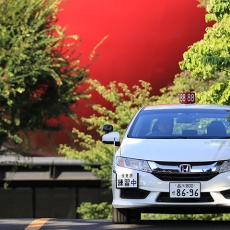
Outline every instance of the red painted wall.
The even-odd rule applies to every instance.
[[[199,2],[195,0],[98,0],[69,0],[63,9],[59,14],[59,25],[67,27],[66,34],[77,34],[82,40],[79,50],[82,54],[81,61],[82,65],[86,64],[90,62],[88,58],[92,50],[106,35],[110,36],[96,49],[100,56],[90,67],[90,74],[92,78],[97,79],[103,84],[107,84],[111,81],[116,81],[123,82],[131,86],[135,84],[141,79],[152,83],[153,91],[154,94],[159,94],[159,89],[172,82],[175,75],[180,72],[178,62],[182,60],[183,53],[195,42],[203,38],[207,25],[204,18],[206,9],[197,7]],[[34,147],[49,145],[40,151],[35,152],[41,155],[52,155],[56,153],[51,148],[48,140],[44,139],[43,134],[37,134],[34,140]],[[71,142],[63,132],[54,136],[57,144],[64,143],[71,144]],[[76,112],[80,115],[89,115],[84,108],[78,108]],[[95,98],[96,102],[100,99]]]

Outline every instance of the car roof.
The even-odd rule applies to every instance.
[[[221,105],[205,104],[162,104],[160,105],[152,105],[143,107],[142,110],[154,110],[171,109],[205,109],[222,110],[230,110],[230,106],[225,105]]]

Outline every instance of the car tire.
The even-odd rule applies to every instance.
[[[112,209],[112,213],[113,223],[116,224],[129,224],[131,219],[131,213],[129,209],[118,209],[113,207]]]

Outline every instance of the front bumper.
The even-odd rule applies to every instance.
[[[230,172],[222,173],[217,175],[213,178],[207,181],[196,181],[201,183],[201,199],[191,198],[169,198],[169,183],[172,181],[163,181],[159,179],[153,175],[149,173],[138,171],[139,175],[139,182],[138,191],[143,195],[139,197],[137,196],[130,197],[124,196],[124,189],[133,189],[129,188],[116,189],[116,173],[125,173],[132,174],[134,170],[130,169],[124,168],[117,166],[114,171],[112,177],[113,203],[114,208],[129,208],[133,209],[137,208],[154,210],[156,208],[157,211],[163,213],[186,213],[186,209],[190,213],[207,213],[228,212],[228,207],[230,211]]]

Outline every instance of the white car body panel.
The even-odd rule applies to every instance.
[[[230,159],[230,140],[222,139],[217,140],[217,139],[169,139],[143,139],[127,138],[123,140],[120,150],[122,156],[127,157],[139,159],[143,159],[155,161],[172,161],[196,162],[199,158],[199,161],[210,161],[223,160]]]
[[[180,202],[176,203],[176,202],[172,203],[162,202],[155,202],[160,192],[169,192],[169,181],[162,181],[155,177],[149,173],[139,172],[139,189],[147,190],[152,192],[144,199],[120,199],[120,189],[115,189],[116,185],[115,174],[114,172],[112,180],[114,197],[113,202],[113,206],[116,208],[130,208],[152,206],[157,205],[155,206],[163,205],[170,206],[179,205],[183,204]],[[199,203],[200,206],[214,206],[218,205],[223,206],[230,206],[230,199],[226,200],[218,191],[230,189],[230,172],[226,172],[228,173],[223,173],[217,176],[209,181],[205,181],[201,183],[201,192],[210,192],[214,200],[214,202],[207,203],[203,202]],[[133,170],[125,169],[121,167],[116,167],[116,173],[122,172],[123,173],[131,173]],[[197,206],[197,203],[190,203],[185,205]],[[228,184],[228,186],[225,185]]]
[[[201,193],[208,193],[213,200],[205,201],[195,201],[197,200],[191,197],[189,201],[182,198],[174,198],[168,202],[160,202],[157,200],[161,193],[169,193],[169,182],[177,182],[176,180],[160,180],[152,171],[152,173],[119,166],[116,161],[117,156],[143,160],[149,162],[178,163],[178,165],[182,164],[205,163],[230,161],[230,135],[225,138],[207,138],[203,137],[193,138],[181,138],[175,136],[171,138],[156,138],[152,137],[146,138],[141,138],[129,136],[130,131],[135,123],[135,119],[142,110],[141,108],[132,119],[125,133],[120,146],[114,155],[112,170],[112,175],[113,207],[119,209],[139,209],[143,211],[146,208],[158,208],[163,207],[163,213],[170,213],[174,209],[169,210],[166,208],[173,208],[177,211],[176,207],[190,208],[191,207],[198,207],[192,210],[202,213],[203,208],[214,208],[211,212],[215,213],[217,207],[224,208],[222,207],[228,208],[230,213],[230,170],[225,172],[218,173],[212,178],[204,181],[192,180],[201,184]],[[132,188],[122,188],[122,189],[116,187],[117,180],[115,175],[122,174],[131,174],[134,173],[139,173],[138,189],[149,192],[145,198],[127,198],[121,197],[121,190],[124,189],[129,189],[130,192]],[[187,109],[207,109],[225,111],[230,111],[230,106],[212,105],[159,105],[157,106],[149,106],[144,108],[145,111],[158,110],[171,110],[184,108]],[[223,191],[229,191],[229,197],[220,193]],[[187,177],[185,183],[191,183]],[[107,141],[111,141],[108,137]]]

